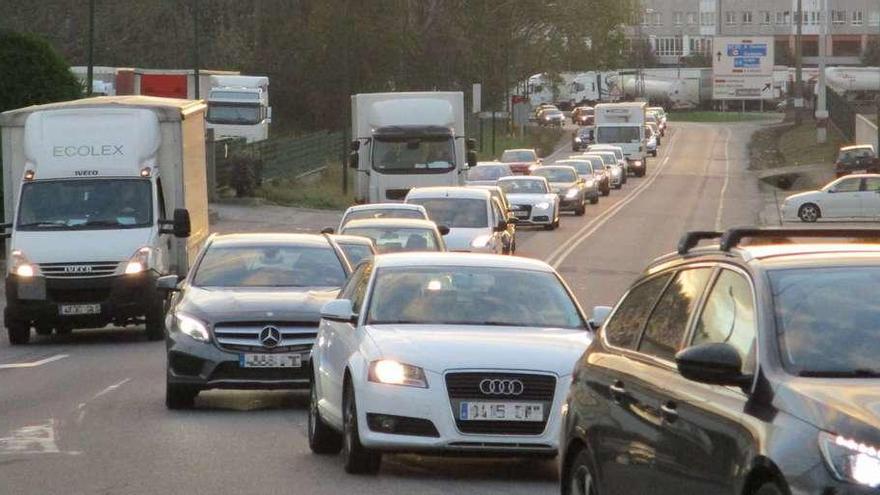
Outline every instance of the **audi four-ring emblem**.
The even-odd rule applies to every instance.
[[[487,379],[482,380],[479,384],[480,391],[486,395],[496,395],[517,396],[522,394],[524,390],[524,385],[520,380],[512,379]]]
[[[269,348],[273,348],[277,346],[281,343],[282,338],[281,333],[276,327],[272,326],[265,326],[261,331],[259,335],[260,341],[264,347]]]

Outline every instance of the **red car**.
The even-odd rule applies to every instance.
[[[519,175],[530,175],[532,169],[540,165],[542,161],[537,155],[535,149],[510,149],[503,152],[500,161],[508,165],[514,174]]]

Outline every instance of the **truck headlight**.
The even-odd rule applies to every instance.
[[[536,209],[545,210],[550,208],[550,203],[548,202],[539,202],[541,203],[537,203],[535,206]]]
[[[819,436],[819,444],[826,464],[836,478],[845,482],[875,488],[880,487],[880,450],[876,447],[837,435],[821,432]]]
[[[183,333],[200,342],[208,342],[209,336],[207,325],[201,321],[193,317],[183,313],[177,312],[174,317],[176,324],[176,328]]]
[[[21,250],[13,250],[10,255],[10,259],[8,265],[8,270],[10,274],[14,274],[20,277],[25,278],[33,277],[39,273],[39,269],[36,265],[31,263]]]
[[[371,362],[368,375],[369,382],[422,388],[428,388],[426,377],[423,369],[419,367],[388,359],[384,359]]]
[[[151,267],[151,260],[153,253],[153,248],[146,246],[141,248],[140,248],[132,255],[127,264],[125,270],[125,274],[136,274],[141,273],[147,270]]]
[[[570,188],[565,195],[566,199],[572,199],[576,197],[579,191],[577,188]]]

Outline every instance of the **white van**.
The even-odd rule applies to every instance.
[[[595,107],[595,121],[596,125],[595,138],[595,144],[608,144],[620,147],[629,163],[629,169],[634,171],[637,176],[644,176],[646,172],[646,158],[647,154],[644,128],[646,121],[646,102],[628,102],[626,103],[600,104]]]
[[[205,104],[199,101],[132,96],[94,98],[24,108],[0,114],[0,131],[2,135],[4,203],[8,232],[5,323],[11,344],[27,344],[32,326],[38,334],[67,333],[73,329],[145,323],[148,339],[157,340],[164,337],[164,296],[156,290],[156,278],[170,274],[184,276],[208,233],[205,151]]]
[[[498,201],[492,198],[488,190],[472,188],[454,187],[428,187],[411,189],[405,199],[405,203],[422,205],[427,212],[429,218],[437,224],[449,227],[449,232],[444,238],[449,251],[476,252],[502,254],[508,254],[504,241],[504,236],[510,221]]]

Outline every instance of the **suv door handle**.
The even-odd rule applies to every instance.
[[[667,402],[660,407],[663,418],[668,422],[671,423],[675,422],[678,418],[677,408],[675,404],[671,402]]]
[[[608,387],[609,389],[611,397],[615,402],[619,402],[622,398],[622,397],[626,395],[626,390],[622,382],[616,381]]]

